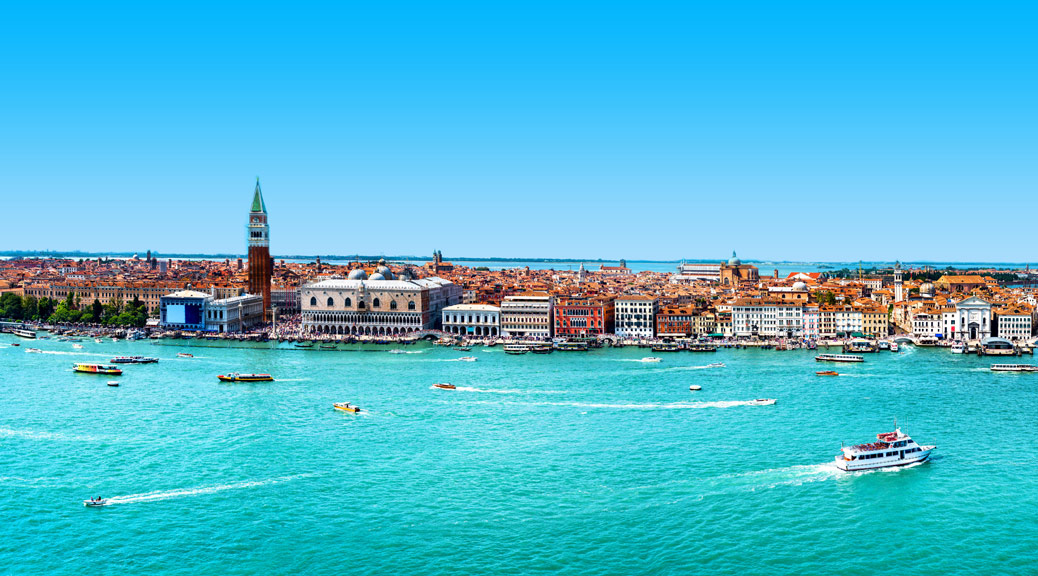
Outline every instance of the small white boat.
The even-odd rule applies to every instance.
[[[100,344],[103,342],[100,338],[96,338],[94,339],[95,343]]]
[[[98,499],[91,498],[93,499],[84,500],[83,502],[84,506],[89,507],[101,507],[107,505],[108,500],[103,498],[96,498]]]
[[[956,341],[951,345],[950,349],[951,353],[956,354],[964,354],[966,351],[966,346],[964,342],[960,341]]]
[[[893,342],[890,345],[890,351],[893,352],[898,353],[900,348],[898,344],[899,343]]]
[[[42,350],[37,348],[28,348],[27,350],[26,348],[26,353],[42,353]]]
[[[460,361],[469,362],[473,362],[477,361],[477,357],[467,356],[466,357],[462,357],[457,360]]]
[[[689,388],[690,391],[697,391],[701,390],[701,386],[699,385],[690,385]]]
[[[712,363],[705,366],[708,368],[723,368],[727,366],[723,363]]]
[[[73,344],[73,349],[83,349],[84,347],[80,344]]]
[[[391,354],[407,354],[407,351],[398,349],[393,349],[388,351]]]
[[[107,386],[112,387],[117,387],[119,386],[119,382],[114,380],[107,382]]]
[[[658,357],[645,357],[640,360],[640,362],[647,363],[658,363],[662,361],[662,359]]]
[[[749,402],[749,405],[761,406],[768,405],[772,405],[776,403],[776,399],[756,399]]]

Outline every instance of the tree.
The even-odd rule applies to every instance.
[[[96,297],[94,301],[91,305],[91,315],[94,322],[101,322],[102,317],[104,310],[103,306]]]
[[[38,302],[36,298],[32,296],[25,296],[23,299],[23,319],[28,320],[35,320],[39,319],[38,310]]]
[[[54,312],[56,301],[46,297],[44,297],[39,299],[38,305],[37,306],[40,319],[47,318]]]
[[[13,292],[5,292],[0,297],[0,318],[7,318],[20,321],[23,317],[23,299],[17,294]]]

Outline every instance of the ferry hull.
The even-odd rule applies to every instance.
[[[891,461],[886,463],[877,463],[873,465],[855,465],[855,461],[847,461],[841,456],[837,456],[835,460],[836,467],[842,471],[849,472],[853,472],[886,468],[892,468],[906,466],[912,464],[924,462],[931,456],[936,447],[931,447],[918,453],[919,455],[913,458],[907,458],[895,461]]]

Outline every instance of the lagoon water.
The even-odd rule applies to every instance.
[[[389,354],[386,347],[347,351],[209,347],[83,341],[83,351],[53,340],[20,341],[3,334],[0,338],[0,572],[7,574],[633,574],[1032,574],[1038,565],[1038,434],[1038,374],[993,374],[988,359],[909,347],[904,354],[870,354],[862,365],[835,365],[841,377],[816,377],[813,353],[745,350],[666,354],[658,365],[636,361],[652,352],[635,348],[513,357],[495,348],[464,353],[421,345],[403,348],[411,354]],[[931,462],[899,470],[844,474],[830,465],[842,442],[864,442],[891,428],[895,416],[908,435],[940,446]],[[159,364],[127,366],[117,389],[104,385],[111,377],[72,373],[72,361],[103,361],[126,353],[159,356]],[[220,384],[216,373],[270,371],[276,383]],[[98,494],[113,499],[109,507],[87,510],[80,501]],[[332,411],[335,401],[351,401],[365,409],[358,415]],[[779,399],[774,406],[749,406],[743,402],[764,396]],[[438,380],[457,384],[455,392],[429,389]],[[478,363],[456,362],[464,354],[476,355]],[[192,352],[196,358],[177,359],[177,351]]]

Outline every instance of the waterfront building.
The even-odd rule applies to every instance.
[[[726,263],[722,263],[719,268],[719,281],[722,286],[727,286],[738,287],[742,282],[756,283],[760,280],[758,270],[755,266],[743,264],[733,250],[733,255]]]
[[[958,340],[976,340],[992,336],[992,308],[991,303],[976,296],[972,296],[955,303],[956,320],[952,328],[953,332],[951,337]]]
[[[561,337],[580,337],[595,336],[614,332],[615,310],[614,298],[607,296],[588,297],[584,296],[562,297],[554,302],[554,335]]]
[[[212,294],[186,289],[165,295],[160,298],[160,326],[176,330],[204,330],[207,316],[207,310],[213,299]]]
[[[247,228],[248,263],[248,293],[262,295],[264,311],[269,310],[271,305],[271,283],[273,267],[273,262],[269,250],[269,226],[265,204],[262,197],[258,176],[257,178],[253,201],[251,206]]]
[[[262,324],[264,320],[264,312],[262,295],[257,294],[242,294],[234,296],[211,300],[206,307],[205,312],[204,330],[214,332],[222,333],[243,332],[254,326]]]
[[[819,307],[819,336],[824,338],[847,337],[855,333],[863,333],[862,312],[845,305],[824,305]]]
[[[698,310],[690,306],[674,305],[662,306],[656,316],[656,336],[661,338],[666,337],[687,337],[711,334],[716,331],[716,314],[703,310]]]
[[[272,307],[276,307],[279,315],[284,314],[292,314],[299,313],[301,309],[300,302],[300,289],[296,286],[274,286],[271,290],[271,303]]]
[[[817,304],[807,303],[802,308],[803,337],[807,339],[817,339],[819,336],[819,307]]]
[[[803,320],[802,307],[800,303],[780,300],[766,300],[755,298],[739,298],[732,307],[733,332],[736,336],[793,337],[800,337],[803,333]]]
[[[545,292],[531,292],[522,294],[506,296],[501,305],[501,314],[500,318],[502,335],[508,337],[516,337],[551,338],[553,329],[553,297]]]
[[[1020,304],[997,309],[994,314],[997,320],[997,332],[999,337],[1013,341],[1025,340],[1030,338],[1034,333],[1034,308],[1026,304]]]
[[[651,339],[655,333],[655,321],[658,310],[658,299],[652,296],[638,295],[628,295],[615,298],[615,334],[621,338],[630,339]]]
[[[912,317],[912,333],[917,337],[942,338],[944,334],[943,319],[943,315],[940,310],[926,309],[915,313]]]
[[[478,337],[494,337],[500,335],[500,307],[484,304],[457,304],[443,308],[442,321],[443,331],[456,335]]]
[[[369,278],[365,270],[358,269],[351,272],[348,279],[334,278],[305,285],[300,289],[303,333],[341,335],[396,335],[439,327],[443,308],[461,302],[461,287],[439,277],[412,280],[396,279],[383,261],[375,272]]]
[[[877,303],[870,303],[870,304],[858,306],[861,316],[862,332],[868,336],[873,337],[886,337],[889,333],[889,323],[887,310]]]

